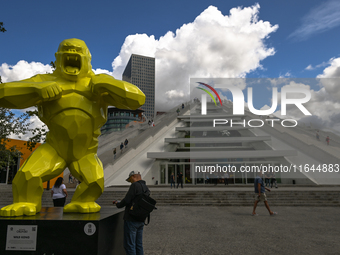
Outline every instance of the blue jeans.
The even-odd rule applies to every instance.
[[[143,232],[144,222],[124,221],[124,248],[126,252],[127,255],[144,255],[143,248],[142,238]]]

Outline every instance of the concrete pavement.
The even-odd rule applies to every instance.
[[[340,254],[340,244],[339,240],[340,230],[340,207],[277,206],[271,205],[272,194],[268,194],[268,201],[272,210],[278,212],[278,216],[270,216],[261,201],[256,211],[260,216],[252,216],[253,202],[246,206],[160,206],[151,215],[151,223],[144,228],[144,241],[145,255],[218,255],[239,254],[243,255],[266,254],[306,254],[310,255],[329,254]],[[229,187],[217,186],[186,187],[182,190],[159,186],[150,186],[151,191],[204,191],[210,190],[216,192],[224,190],[236,191],[253,191],[253,186],[231,185]],[[340,191],[340,186],[281,186],[277,189],[273,189],[273,192],[284,191],[321,191]],[[10,193],[10,185],[0,185],[3,195]],[[117,191],[128,191],[128,186],[123,187],[112,187],[106,189]]]
[[[249,255],[260,254],[307,254],[311,255],[330,254],[340,254],[339,230],[340,226],[340,207],[317,208],[313,207],[279,207],[270,209],[278,212],[278,216],[270,216],[262,203],[257,208],[258,216],[251,216],[252,206],[246,207],[200,207],[162,206],[152,213],[150,225],[144,227],[144,247],[146,255],[212,255],[235,254]]]

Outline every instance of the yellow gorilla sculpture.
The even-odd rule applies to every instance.
[[[95,201],[102,194],[104,187],[104,177],[102,164],[97,156],[98,139],[100,128],[107,121],[107,107],[110,105],[125,109],[136,109],[145,103],[145,94],[135,86],[126,82],[117,80],[108,75],[102,74],[96,75],[92,72],[91,61],[91,55],[84,41],[77,39],[67,39],[60,43],[56,56],[56,70],[51,74],[44,74],[20,81],[0,84],[0,107],[21,109],[37,105],[40,119],[48,126],[49,130],[45,143],[36,149],[19,170],[13,181],[13,204],[3,207],[0,212],[1,216],[33,215],[41,210],[41,198],[43,191],[42,183],[59,175],[68,167],[70,171],[81,183],[77,188],[70,203],[64,207],[64,212],[71,212],[90,213],[99,211],[100,207]]]

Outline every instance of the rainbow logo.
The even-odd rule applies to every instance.
[[[218,94],[215,89],[211,86],[207,84],[200,82],[196,82],[199,83],[201,85],[202,85],[210,89],[217,97],[218,98],[221,105],[222,107],[222,102],[219,95]],[[216,101],[214,97],[211,93],[211,92],[206,89],[205,89],[201,87],[197,87],[197,88],[202,90],[206,92],[206,93],[210,95],[210,96],[213,100],[215,104],[216,105],[217,105]]]

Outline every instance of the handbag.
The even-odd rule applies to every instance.
[[[150,221],[150,213],[155,209],[157,209],[155,205],[156,205],[156,200],[150,197],[150,193],[149,190],[145,190],[142,184],[138,182],[141,185],[142,189],[142,193],[136,196],[132,203],[131,208],[130,206],[129,214],[133,216],[133,218],[139,221],[145,222],[146,218],[148,218],[148,223],[145,223],[145,225],[148,225]]]

